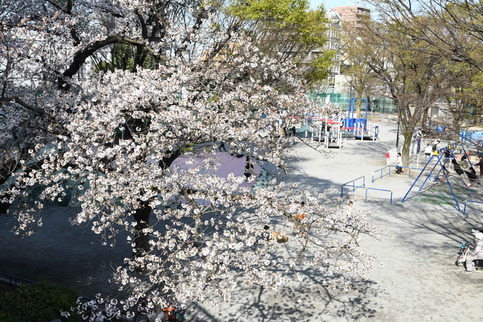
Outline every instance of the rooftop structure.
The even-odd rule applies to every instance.
[[[365,19],[369,19],[371,11],[365,8],[357,6],[342,6],[336,7],[330,10],[339,14],[343,23],[346,24],[354,24],[357,26],[361,24]]]

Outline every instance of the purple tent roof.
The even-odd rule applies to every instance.
[[[246,161],[245,157],[238,157],[227,152],[219,152],[215,153],[199,153],[181,156],[174,161],[172,165],[185,170],[195,167],[202,166],[204,161],[208,158],[214,158],[221,164],[216,171],[210,168],[206,168],[200,171],[212,174],[215,174],[222,178],[227,178],[230,173],[237,177],[244,177],[244,174]],[[246,187],[251,187],[255,184],[255,180],[248,182],[244,182],[239,186]],[[252,161],[253,163],[256,174],[259,175],[261,169],[257,163]]]

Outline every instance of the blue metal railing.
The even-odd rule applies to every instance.
[[[402,168],[407,168],[408,170],[408,176],[411,176],[411,170],[417,170],[421,172],[423,169],[424,168],[412,167],[404,167]]]
[[[366,184],[365,183],[365,176],[362,176],[350,181],[349,181],[345,183],[341,186],[341,197],[343,197],[344,193],[344,187],[347,186],[352,187],[352,192],[353,192],[358,188],[365,188]],[[358,179],[362,179],[362,186],[360,186],[356,185],[356,181],[360,180]]]
[[[393,197],[393,193],[391,190],[374,188],[366,187],[365,178],[365,176],[362,176],[355,179],[345,183],[341,186],[341,197],[345,196],[344,195],[344,187],[348,187],[352,189],[352,192],[359,188],[365,189],[365,197],[367,201],[367,199],[369,190],[386,192],[390,193],[390,197],[389,200],[391,205],[392,205]],[[357,185],[357,182],[362,179],[362,185]],[[389,167],[391,166],[386,166]]]
[[[378,179],[382,179],[384,176],[392,174],[391,173],[391,165],[388,165],[380,169],[376,170],[372,172],[372,183],[376,181]],[[384,170],[387,169],[387,173],[384,174]],[[379,176],[376,177],[375,174],[378,173],[379,173]]]
[[[372,182],[373,182],[386,176],[391,174],[391,170],[392,168],[396,169],[398,167],[395,165],[388,165],[380,169],[373,171],[372,176]],[[416,170],[420,171],[424,169],[422,168],[412,167],[404,166],[400,166],[400,168],[404,169],[408,169],[407,174],[409,178],[411,175],[411,170]],[[383,171],[387,169],[387,173]],[[379,176],[375,175],[379,172]]]
[[[390,200],[389,198],[390,205],[392,205],[393,197],[393,192],[390,190],[385,189],[371,188],[365,188],[366,192],[365,191],[365,196],[366,200],[368,196],[368,191],[371,190],[377,191],[388,192],[390,193]]]

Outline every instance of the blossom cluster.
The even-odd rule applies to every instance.
[[[232,153],[261,163],[284,167],[284,158],[294,142],[283,133],[296,122],[286,115],[304,115],[310,106],[293,64],[265,56],[245,37],[229,28],[213,28],[213,23],[223,26],[219,9],[184,1],[171,2],[162,10],[151,1],[76,1],[72,8],[40,6],[37,1],[30,0],[21,7],[13,4],[2,6],[9,28],[2,27],[1,40],[8,39],[16,44],[0,52],[1,71],[5,90],[0,108],[10,123],[0,134],[0,144],[6,152],[0,161],[8,169],[2,172],[2,201],[19,206],[17,232],[31,234],[43,221],[34,213],[46,203],[65,200],[81,207],[72,224],[85,224],[102,237],[103,244],[114,246],[121,230],[129,233],[126,241],[134,251],[113,271],[112,281],[128,296],[118,302],[105,293],[89,303],[79,302],[80,311],[103,310],[112,316],[124,311],[153,310],[173,302],[186,302],[202,299],[208,294],[216,294],[225,299],[241,284],[257,284],[275,288],[282,287],[300,268],[313,267],[323,276],[346,276],[362,273],[370,262],[357,245],[358,235],[375,233],[364,213],[341,209],[337,200],[273,180],[268,187],[253,190],[241,184],[244,179],[231,174],[224,178],[214,174],[220,164],[214,156],[221,143]],[[95,69],[95,62],[107,58],[111,47],[98,45],[113,39],[145,48],[159,62],[149,68],[116,68],[107,73]],[[190,153],[207,155],[202,163],[183,168],[173,165],[174,159]],[[42,188],[31,203],[33,187]],[[264,237],[264,226],[269,226],[271,237]],[[83,68],[70,75],[80,61]],[[81,61],[88,52],[92,61]],[[15,148],[6,148],[17,139]],[[25,133],[15,134],[23,126]]]

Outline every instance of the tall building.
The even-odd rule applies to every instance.
[[[319,89],[319,91],[326,93],[343,94],[350,94],[350,87],[347,75],[341,74],[341,59],[342,61],[341,45],[343,29],[349,28],[352,26],[359,27],[366,19],[370,19],[371,10],[356,6],[340,6],[342,7],[331,8],[326,14],[328,19],[327,28],[327,43],[323,48],[319,48],[312,50],[311,55],[320,56],[324,51],[331,50],[335,52],[335,56],[331,65],[328,76]]]
[[[330,9],[339,14],[341,18],[343,24],[352,24],[356,26],[360,26],[365,19],[370,19],[370,15],[371,11],[368,9],[356,6],[341,6]]]
[[[357,6],[340,6],[340,7],[331,8],[330,12],[337,13],[341,20],[342,29],[346,32],[353,28],[358,28],[362,26],[364,22],[370,19],[371,10],[365,8]],[[351,97],[350,77],[340,72],[334,76],[334,92],[343,94],[347,94]],[[336,63],[340,69],[341,65],[341,60],[343,60],[342,53],[339,51],[338,55],[339,59]],[[348,64],[347,60],[345,60],[345,64]],[[347,37],[350,34],[346,34]]]
[[[330,68],[330,72],[326,83],[324,87],[326,92],[334,92],[334,90],[336,79],[340,73],[340,50],[341,34],[342,28],[340,15],[333,11],[327,12],[327,17],[329,20],[327,34],[327,43],[324,50],[331,50],[335,52],[335,55],[332,66]]]

